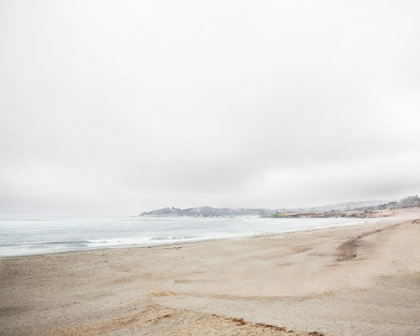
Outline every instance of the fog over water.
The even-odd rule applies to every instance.
[[[393,199],[420,193],[420,2],[416,1],[177,1],[37,1],[1,0],[0,5],[0,214],[135,214],[164,206],[187,207],[207,205],[218,207],[300,207],[358,200]]]

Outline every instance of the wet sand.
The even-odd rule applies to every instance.
[[[397,211],[397,217],[380,219],[377,223],[358,226],[334,228],[277,235],[146,248],[119,249],[0,259],[0,335],[313,335],[420,335],[420,210]]]

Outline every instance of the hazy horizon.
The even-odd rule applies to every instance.
[[[310,205],[310,204],[297,207],[292,207],[288,208],[282,207],[275,207],[271,208],[267,207],[232,207],[232,209],[268,209],[272,210],[281,209],[302,209],[318,207],[326,206],[330,206],[342,204],[353,203],[376,202],[390,202],[400,200],[398,199],[386,199],[382,200],[357,200],[345,202],[314,205]],[[24,213],[0,213],[0,215],[9,216],[20,216],[18,215],[27,216],[46,216],[44,217],[53,216],[76,216],[74,217],[83,216],[91,216],[95,217],[103,215],[107,217],[107,213],[99,213],[101,212],[93,213],[79,213],[75,212],[71,213],[56,213],[52,212],[50,213],[46,212],[42,213],[35,213],[27,212],[29,213],[22,212]],[[172,208],[172,205],[164,205],[158,208],[144,209],[135,213],[121,213],[119,214],[115,213],[109,216],[136,216],[143,212],[148,212],[153,210],[157,210],[167,208]],[[216,207],[208,204],[205,204],[192,207],[183,207],[179,209],[199,208],[203,207],[220,208],[230,208],[228,207]]]
[[[295,2],[257,1],[208,2],[202,1],[61,1],[20,1],[2,0],[0,8],[0,214],[120,214],[133,215],[163,207],[186,208],[200,206],[236,208],[287,208],[317,206],[354,201],[392,200],[420,193],[420,62],[420,3],[416,1],[372,1],[368,2],[304,1]]]

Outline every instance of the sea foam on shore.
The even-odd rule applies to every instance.
[[[152,246],[168,244],[251,236],[256,235],[278,233],[321,228],[325,227],[355,225],[372,222],[376,219],[325,218],[307,219],[306,218],[278,219],[247,217],[227,218],[149,218],[127,217],[77,217],[1,216],[0,221],[0,257],[17,256],[108,248]]]

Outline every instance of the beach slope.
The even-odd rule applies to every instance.
[[[397,212],[398,217],[381,219],[374,223],[357,226],[324,229],[242,239],[224,240],[146,248],[119,249],[0,259],[0,335],[313,335],[420,335],[420,212],[413,210]]]

